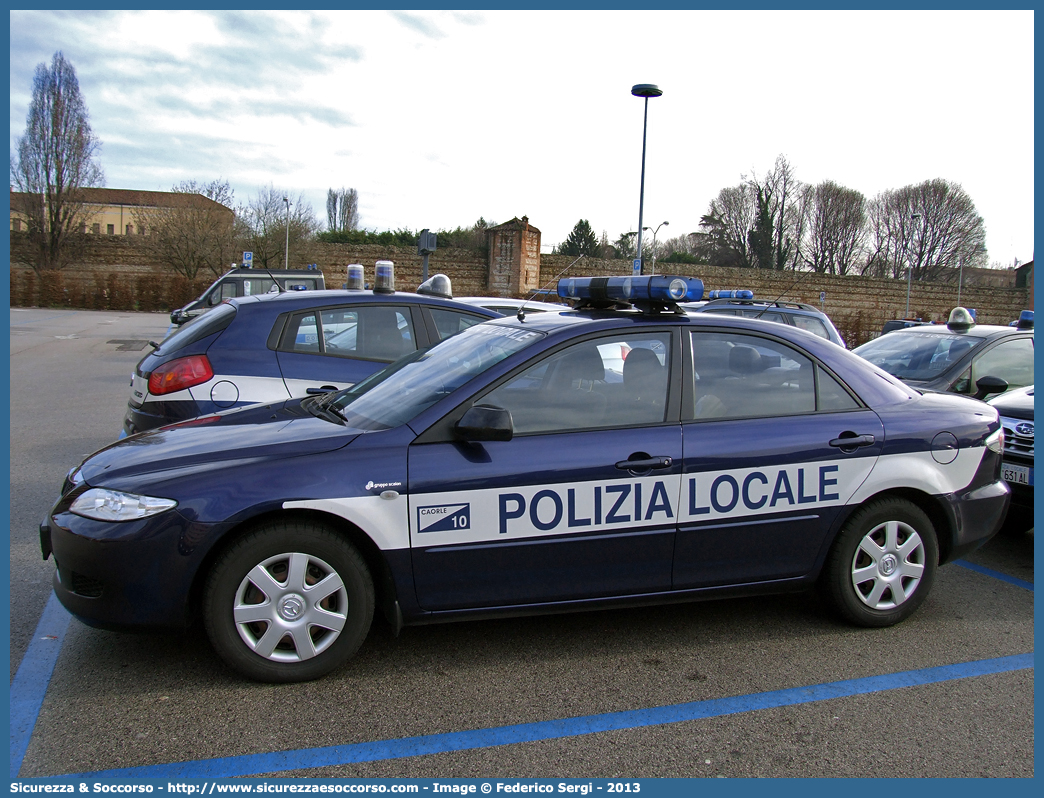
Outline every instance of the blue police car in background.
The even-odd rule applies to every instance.
[[[1011,498],[1000,471],[1003,434],[996,409],[956,394],[920,394],[843,348],[797,328],[748,318],[679,312],[676,302],[699,300],[703,286],[696,278],[655,277],[562,279],[558,294],[577,303],[574,309],[503,318],[473,326],[345,391],[216,414],[132,436],[97,452],[71,471],[40,533],[44,556],[56,558],[54,589],[66,609],[90,625],[131,630],[183,626],[199,616],[222,659],[249,678],[275,682],[314,679],[343,664],[362,645],[377,609],[396,629],[408,624],[802,590],[817,587],[839,616],[862,626],[889,626],[909,616],[928,595],[937,566],[967,554],[995,534]]]
[[[405,354],[426,347],[472,325],[501,315],[493,311],[456,302],[435,295],[355,290],[336,291],[294,291],[233,298],[185,324],[137,363],[122,432],[127,435],[212,412],[260,402],[270,402],[341,389],[352,385]],[[443,297],[452,296],[448,279],[440,274],[428,282],[439,285]]]
[[[739,315],[787,324],[806,330],[845,348],[845,342],[829,317],[821,310],[812,305],[805,303],[775,300],[756,300],[750,290],[722,290],[710,292],[708,301],[682,305],[687,311],[713,313],[728,315]]]

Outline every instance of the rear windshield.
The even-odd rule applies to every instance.
[[[222,303],[211,310],[196,317],[179,328],[164,340],[158,350],[165,354],[175,352],[192,343],[227,328],[236,315],[236,307],[227,303]]]

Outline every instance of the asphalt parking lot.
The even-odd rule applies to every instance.
[[[11,516],[10,595],[12,776],[35,777],[77,774],[147,778],[252,775],[415,778],[518,777],[1033,777],[1033,530],[1011,529],[968,558],[940,570],[929,599],[913,617],[895,628],[857,629],[836,622],[812,594],[408,628],[398,638],[380,621],[349,666],[316,683],[276,686],[244,682],[223,666],[200,633],[134,636],[89,629],[49,603],[53,563],[41,561],[36,527],[53,502],[63,475],[85,455],[117,438],[134,365],[167,328],[167,315],[35,309],[11,309]]]

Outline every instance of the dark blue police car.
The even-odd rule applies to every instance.
[[[452,301],[448,277],[437,275],[427,282],[440,286],[440,295],[368,290],[294,291],[243,296],[227,300],[181,327],[140,360],[133,375],[123,429],[124,436],[205,414],[255,403],[279,401],[349,387],[403,355],[449,337],[467,327],[501,315],[493,311]]]
[[[344,392],[231,411],[131,436],[92,455],[68,475],[61,497],[41,527],[42,553],[56,557],[54,588],[64,607],[90,625],[134,629],[182,626],[201,616],[215,650],[249,678],[295,682],[321,676],[346,661],[362,644],[376,609],[397,629],[408,624],[800,590],[816,586],[842,618],[863,626],[886,626],[906,618],[927,597],[937,566],[965,555],[995,534],[1011,498],[1000,471],[1003,434],[996,409],[964,396],[918,393],[845,349],[805,331],[761,320],[677,311],[677,301],[699,299],[703,286],[696,278],[655,277],[562,279],[559,294],[577,303],[573,310],[507,317],[476,325]]]

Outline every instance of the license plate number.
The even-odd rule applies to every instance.
[[[1033,469],[1029,467],[1018,465],[1003,464],[1002,469],[1002,475],[1004,480],[1013,484],[1033,486]]]

